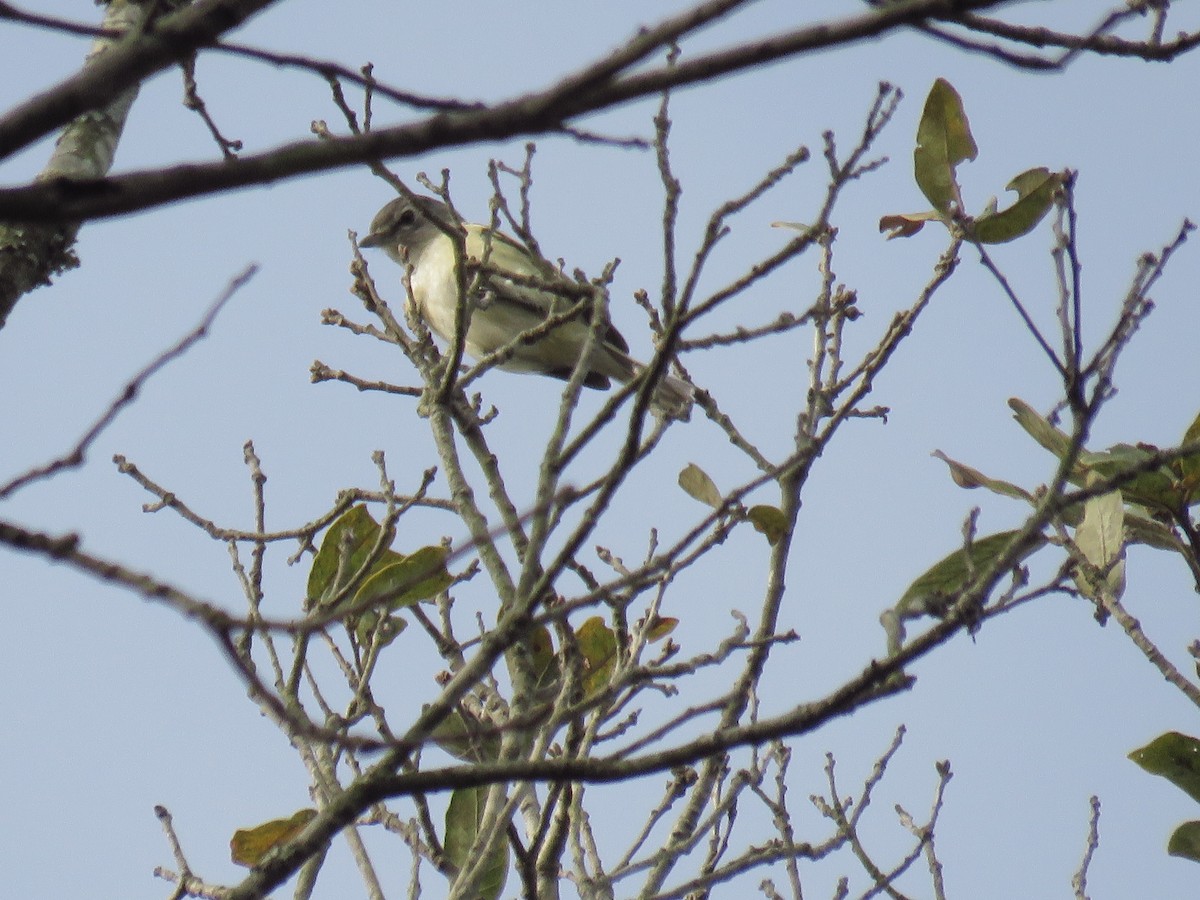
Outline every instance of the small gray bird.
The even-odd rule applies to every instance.
[[[486,263],[482,289],[474,292],[464,349],[478,359],[510,343],[518,335],[540,325],[551,312],[564,312],[576,300],[528,282],[566,283],[561,275],[510,237],[482,225],[466,224],[466,255],[472,263]],[[430,330],[448,342],[453,339],[458,298],[454,243],[445,230],[459,227],[448,206],[435,198],[416,196],[411,200],[402,196],[387,203],[372,220],[369,234],[359,242],[361,247],[380,247],[398,264],[410,266],[411,301]],[[579,358],[590,328],[585,314],[561,324],[533,342],[519,346],[499,368],[519,372],[535,372],[566,380]],[[611,324],[606,325],[595,342],[584,384],[597,389],[609,388],[611,378],[625,384],[635,378],[644,367],[629,356],[627,342]],[[656,387],[651,403],[657,414],[686,420],[692,403],[692,388],[680,379],[666,375]],[[517,281],[503,277],[505,272],[518,276]]]

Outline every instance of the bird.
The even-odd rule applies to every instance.
[[[516,240],[487,226],[465,223],[465,261],[479,267],[480,283],[471,293],[465,350],[477,360],[511,343],[519,335],[542,324],[549,315],[566,311],[581,297],[569,289],[578,287]],[[459,290],[455,269],[455,241],[449,236],[461,226],[448,205],[432,197],[414,194],[393,199],[378,211],[359,247],[382,249],[391,259],[409,270],[410,301],[429,329],[445,341],[453,343]],[[567,381],[583,351],[590,327],[586,312],[556,326],[532,342],[518,344],[498,368],[516,372],[534,372]],[[601,324],[582,384],[592,389],[609,389],[611,382],[629,383],[646,368],[629,355],[627,342],[610,322]],[[685,420],[689,417],[694,392],[687,382],[665,374],[655,387],[650,406],[656,415]]]

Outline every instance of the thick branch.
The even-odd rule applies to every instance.
[[[997,4],[1000,0],[912,0],[837,21],[821,23],[643,72],[617,78],[617,72],[648,56],[656,47],[707,20],[692,11],[649,32],[658,44],[643,34],[617,53],[568,77],[548,89],[477,110],[441,112],[412,123],[353,137],[291,144],[232,163],[187,164],[166,169],[145,170],[114,178],[83,181],[59,181],[0,191],[0,218],[16,221],[82,220],[132,212],[187,198],[385,159],[418,155],[432,149],[558,131],[572,118],[657,94],[668,87],[694,84],[807,52],[876,37],[900,27]],[[162,57],[171,47],[181,56],[216,37],[215,21],[201,35],[196,24],[190,33],[172,16],[172,43],[156,30],[150,50],[139,55],[130,47],[105,68],[105,74],[121,63],[136,68],[141,77],[170,63]],[[46,132],[46,106],[66,105],[63,85],[44,95],[37,133],[27,133],[33,116],[28,104],[0,121],[0,154],[11,151]],[[270,0],[201,0],[198,7],[256,11]],[[95,77],[84,81],[93,106],[107,99]],[[221,20],[221,30],[234,25]],[[73,104],[73,111],[89,108]]]
[[[6,158],[82,114],[106,106],[127,90],[138,86],[145,78],[185,58],[278,0],[198,0],[194,4],[157,22],[154,28],[123,40],[96,62],[47,91],[37,95],[0,118],[0,158]]]

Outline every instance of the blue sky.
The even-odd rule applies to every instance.
[[[147,497],[109,461],[118,452],[215,521],[250,528],[253,506],[241,448],[251,438],[267,472],[270,527],[306,522],[328,507],[341,487],[378,484],[370,453],[381,447],[402,492],[433,462],[431,442],[411,403],[308,382],[313,359],[372,378],[414,382],[402,357],[318,322],[328,306],[365,319],[349,291],[347,228],[363,233],[389,189],[364,169],[304,178],[84,226],[77,249],[83,266],[22,301],[0,334],[0,421],[6,422],[0,481],[66,449],[144,363],[191,328],[232,276],[254,261],[262,269],[219,317],[210,337],[156,378],[92,449],[86,466],[9,500],[0,515],[39,529],[82,532],[88,550],[155,573],[235,610],[240,596],[226,549],[169,513],[144,514]],[[1088,338],[1109,328],[1140,253],[1170,242],[1184,216],[1199,217],[1197,58],[1166,65],[1088,57],[1062,74],[1029,74],[908,33],[774,65],[676,95],[672,160],[682,184],[681,257],[687,259],[713,206],[744,190],[801,142],[815,159],[735,222],[704,283],[713,289],[787,240],[770,222],[811,219],[823,195],[822,132],[851,147],[881,79],[900,86],[907,96],[875,150],[892,162],[850,189],[838,209],[837,279],[856,289],[865,315],[849,343],[861,353],[925,282],[946,238],[933,227],[912,240],[885,242],[875,228],[880,215],[924,207],[911,175],[911,150],[925,92],[943,76],[962,94],[981,153],[960,175],[977,208],[1024,168],[1076,168]],[[1187,796],[1131,765],[1124,754],[1166,730],[1194,731],[1195,714],[1113,625],[1097,628],[1085,603],[1054,597],[959,638],[915,667],[917,688],[794,743],[792,794],[800,837],[824,833],[804,798],[823,789],[824,753],[837,756],[843,791],[853,790],[903,721],[908,737],[877,797],[869,833],[882,852],[905,844],[890,809],[899,802],[920,818],[932,798],[934,761],[950,758],[955,772],[937,840],[951,894],[978,898],[1065,895],[1083,849],[1090,794],[1102,798],[1101,845],[1090,874],[1095,896],[1193,897],[1196,868],[1164,854],[1169,830],[1196,811]],[[165,896],[151,869],[173,862],[151,807],[171,809],[194,868],[209,881],[236,882],[226,843],[233,830],[308,805],[305,773],[283,738],[261,717],[209,639],[174,613],[68,570],[10,553],[0,555],[7,625],[0,662],[6,887],[15,896]],[[1022,509],[954,487],[933,449],[1028,487],[1048,479],[1054,462],[1013,424],[1005,400],[1015,395],[1044,410],[1056,399],[1056,377],[969,250],[958,272],[878,383],[874,401],[892,408],[888,423],[852,422],[820,462],[806,491],[784,623],[803,637],[775,657],[763,708],[773,712],[818,696],[884,652],[878,617],[929,564],[956,546],[967,510],[982,505],[982,531],[1012,527]],[[495,100],[543,85],[602,53],[679,4],[442,3],[418,10],[379,2],[292,0],[239,31],[240,42],[374,67],[379,79],[419,92]],[[651,345],[631,292],[660,283],[659,183],[651,154],[545,138],[535,155],[534,226],[546,254],[593,273],[619,255],[612,315],[642,358]],[[1176,443],[1200,406],[1194,344],[1200,262],[1185,245],[1154,294],[1157,308],[1118,367],[1118,394],[1098,423],[1092,443]],[[202,94],[223,129],[255,153],[307,135],[313,118],[343,127],[321,80],[209,53],[197,67]],[[595,539],[630,559],[644,552],[648,510],[677,535],[703,511],[674,485],[677,470],[694,461],[726,487],[753,475],[747,463],[702,416],[668,435],[656,460],[616,500],[614,520]],[[688,366],[771,454],[787,452],[808,340],[766,340],[755,353],[697,356]],[[682,582],[673,606],[685,655],[701,652],[732,627],[728,609],[755,607],[766,553],[758,535],[737,533],[719,570]],[[143,88],[118,153],[118,171],[218,156],[197,118],[182,107],[178,73],[162,73]],[[1195,595],[1182,564],[1140,547],[1129,555],[1126,603],[1172,660],[1188,672],[1187,644],[1195,638]],[[549,432],[559,383],[495,372],[482,385],[503,413],[491,435],[517,495],[534,481],[529,445]],[[87,41],[2,24],[2,107],[76,70]],[[520,163],[522,140],[391,162],[402,178],[449,167],[458,208],[477,219],[486,216],[488,159]],[[1054,325],[1050,229],[1046,225],[995,255],[1045,327]],[[759,322],[809,305],[816,273],[806,257],[731,308],[720,323]],[[792,3],[763,2],[684,45],[685,55],[795,25]],[[434,659],[416,650],[387,659],[379,677],[415,686],[391,699],[392,711],[433,696]],[[285,564],[290,547],[269,557],[270,611],[295,610],[306,573]],[[636,103],[582,123],[604,133],[648,135],[655,103]],[[20,184],[37,172],[50,149],[45,141],[3,164],[0,182]],[[317,896],[349,896],[359,882],[339,847]],[[811,893],[824,897],[853,861],[839,857],[812,870]],[[398,895],[407,865],[387,839],[371,839]],[[381,255],[369,257],[375,278],[400,302],[399,271]],[[42,12],[92,20],[93,5],[46,0]],[[1074,2],[1060,26],[1093,23],[1105,7]],[[861,11],[857,3],[811,3],[812,17]],[[430,517],[425,528],[461,539],[462,526]],[[598,807],[622,827],[619,791]],[[378,107],[377,125],[406,120],[407,111]],[[1023,4],[1012,15],[1032,19],[1045,4]],[[487,609],[483,590],[463,598]]]

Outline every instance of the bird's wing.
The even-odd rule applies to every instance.
[[[488,267],[529,279],[537,279],[550,284],[561,283],[566,287],[573,284],[544,261],[535,259],[524,246],[505,234],[474,224],[468,224],[466,246],[468,257],[477,262],[482,261],[486,251]],[[508,301],[517,304],[539,319],[545,318],[554,306],[561,312],[581,298],[568,292],[560,294],[513,281],[494,274],[487,277],[489,285]],[[603,333],[604,342],[625,352],[629,351],[627,341],[610,323]]]
[[[473,262],[480,263],[486,258],[487,267],[504,272],[510,272],[519,277],[553,283],[557,278],[556,273],[534,258],[527,249],[512,238],[479,225],[469,224],[467,230],[466,252]],[[525,307],[539,318],[544,318],[555,302],[561,307],[569,301],[569,297],[509,280],[495,274],[487,275],[490,286],[499,291],[508,299]]]

